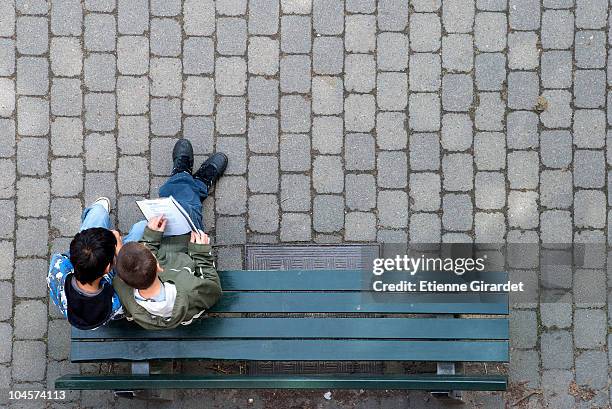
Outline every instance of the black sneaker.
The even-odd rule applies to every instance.
[[[186,139],[179,139],[176,143],[173,149],[172,157],[173,161],[173,168],[171,174],[172,175],[176,174],[180,172],[187,172],[191,174],[193,170],[193,165],[194,161],[193,150],[192,145],[190,141]]]
[[[205,161],[194,175],[193,177],[203,181],[210,190],[217,180],[221,177],[227,167],[228,159],[224,153],[218,152],[211,156]]]

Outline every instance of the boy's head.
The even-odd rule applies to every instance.
[[[79,232],[72,240],[70,246],[70,260],[74,268],[75,278],[80,282],[86,284],[91,284],[102,276],[110,271],[115,254],[115,249],[117,241],[114,235],[110,230],[103,228],[91,228]]]
[[[119,276],[123,281],[131,287],[140,290],[148,289],[155,281],[160,270],[157,260],[151,251],[142,244],[137,242],[131,242],[124,245],[119,253],[117,258],[116,269]]]

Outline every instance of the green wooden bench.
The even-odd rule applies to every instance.
[[[148,331],[124,320],[94,331],[72,330],[71,362],[132,361],[132,375],[66,375],[55,380],[55,389],[133,391],[137,390],[194,388],[331,389],[420,389],[444,394],[456,390],[498,391],[507,389],[506,376],[481,374],[471,375],[457,373],[453,364],[467,362],[507,362],[509,357],[508,294],[440,293],[384,294],[362,291],[362,272],[349,270],[311,271],[220,271],[224,293],[210,317],[177,329],[160,331]],[[285,375],[281,376],[150,374],[147,362],[156,360],[306,361],[432,361],[438,363],[438,373],[410,375],[323,375],[319,376]],[[428,279],[470,281],[474,278],[468,273],[462,276],[446,273],[428,273]],[[506,282],[507,272],[486,274],[488,282]],[[284,317],[243,317],[242,313],[283,313]],[[336,313],[336,316],[316,318],[300,316],[291,313]],[[415,281],[419,279],[404,274],[400,278]]]

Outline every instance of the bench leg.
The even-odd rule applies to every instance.
[[[431,395],[442,401],[449,403],[463,404],[464,402],[462,398],[462,391],[454,390],[449,391],[432,391]],[[451,362],[437,362],[437,375],[454,375],[456,372],[456,368],[455,363]]]
[[[130,399],[135,399],[153,401],[174,401],[174,390],[168,389],[164,389],[162,390],[114,390],[114,396]],[[131,362],[131,373],[134,375],[141,375],[158,374],[163,372],[164,363],[160,363],[156,368],[151,368],[153,365],[149,362]],[[169,362],[170,372],[172,372],[172,360]]]

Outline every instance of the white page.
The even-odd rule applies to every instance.
[[[191,232],[193,223],[187,214],[183,214],[177,207],[173,198],[171,197],[163,198],[142,200],[136,202],[146,219],[150,221],[153,218],[163,214],[167,221],[166,227],[164,232],[164,236],[172,236],[185,234]]]

